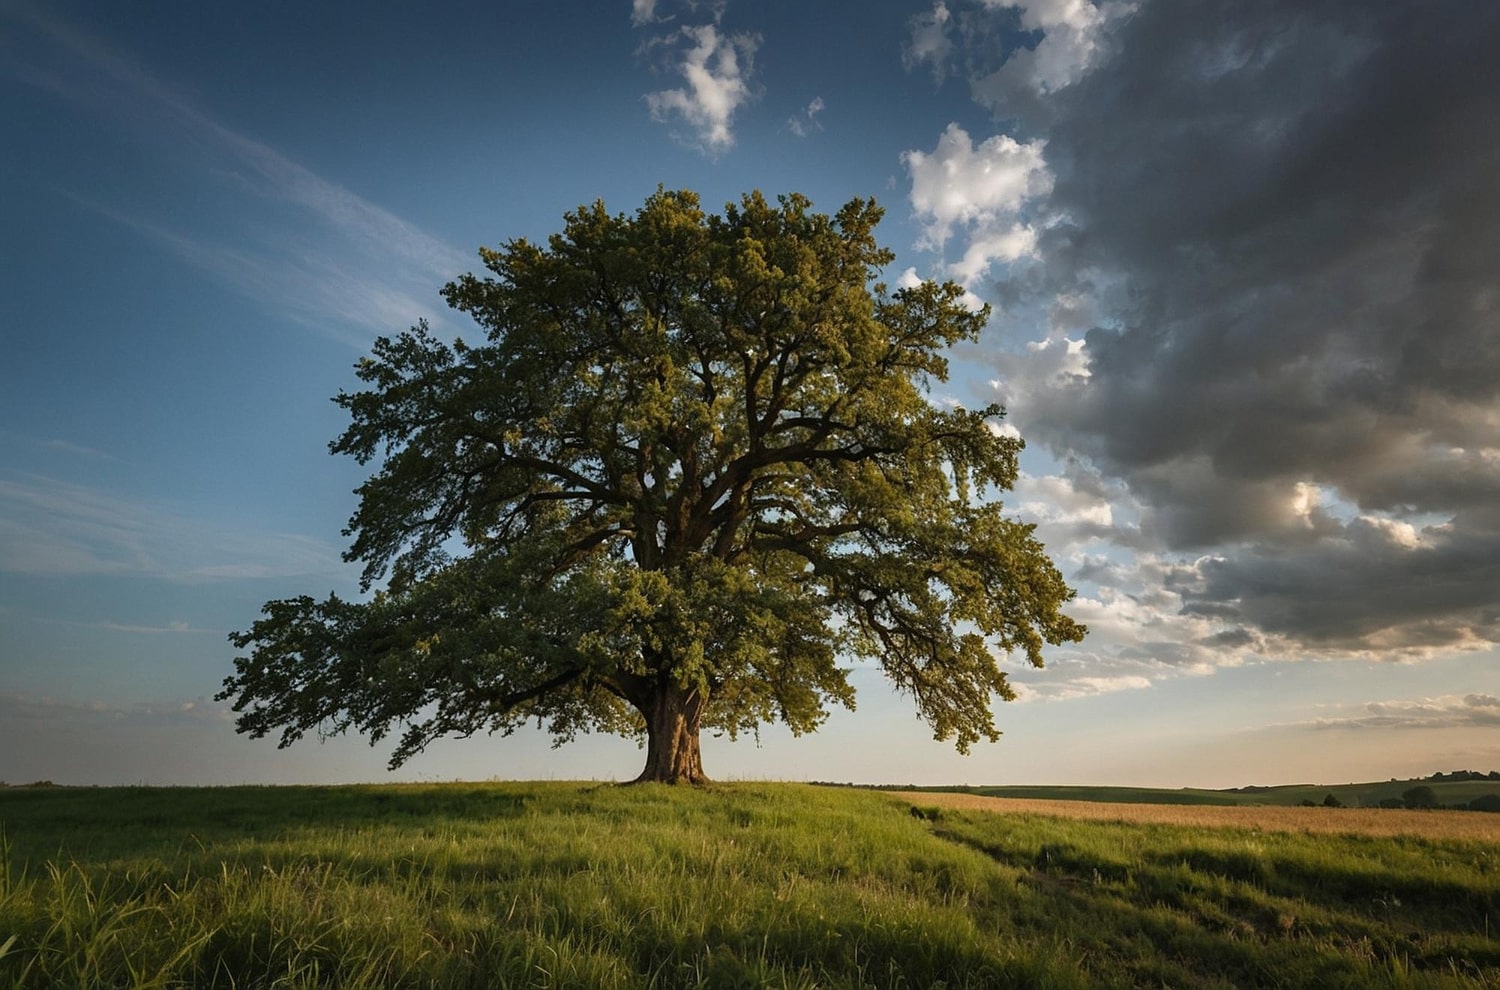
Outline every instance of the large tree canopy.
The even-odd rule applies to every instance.
[[[648,757],[640,779],[703,781],[699,731],[742,733],[779,720],[799,734],[819,727],[830,701],[853,707],[850,664],[877,663],[936,733],[962,750],[997,735],[990,702],[1013,696],[998,661],[1013,652],[1040,666],[1042,644],[1078,640],[1085,630],[1059,610],[1072,594],[1027,525],[1005,517],[995,494],[1014,484],[1020,441],[994,428],[1003,410],[934,405],[928,388],[947,377],[946,348],[978,335],[988,315],[965,308],[958,285],[927,283],[893,292],[875,280],[894,257],[873,239],[881,208],[857,199],[829,218],[798,194],[770,203],[756,193],[707,216],[693,193],[659,191],[632,217],[581,207],[543,247],[522,239],[480,253],[489,276],[463,275],[443,295],[484,329],[483,344],[446,343],[423,325],[377,343],[357,371],[368,389],[336,397],[353,421],[331,449],[381,466],[359,490],[346,559],[364,563],[365,601],[301,598],[269,602],[250,630],[230,637],[243,655],[219,697],[233,699],[240,731],[291,741],[354,729],[378,740],[401,728],[394,767],[443,734],[507,733],[536,720],[562,741],[592,729],[645,735]]]

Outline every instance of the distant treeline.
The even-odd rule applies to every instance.
[[[1409,782],[1416,783],[1424,781],[1449,783],[1466,782],[1500,781],[1500,771],[1493,770],[1488,772],[1465,770],[1455,770],[1446,773],[1441,771],[1436,772],[1424,778],[1411,778]],[[1250,794],[1263,793],[1294,785],[1248,785],[1223,789],[1231,793]],[[1393,783],[1401,782],[1399,778],[1394,777],[1389,779]]]
[[[1479,811],[1500,814],[1500,794],[1484,794],[1467,801],[1443,803],[1430,785],[1419,785],[1403,791],[1399,797],[1388,797],[1379,800],[1375,807],[1390,809]],[[1344,807],[1343,802],[1330,792],[1320,804],[1327,807]],[[1303,806],[1318,806],[1319,802],[1308,799],[1298,802]],[[1476,778],[1464,778],[1461,783]],[[1455,782],[1450,777],[1444,782]],[[1483,780],[1489,779],[1482,776],[1476,779]]]

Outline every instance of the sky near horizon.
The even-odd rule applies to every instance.
[[[1084,643],[1050,650],[1044,671],[1006,663],[1021,699],[997,707],[1001,741],[957,756],[869,669],[854,672],[859,704],[811,736],[705,741],[705,768],[714,777],[930,783],[1204,786],[1363,780],[1500,766],[1500,67],[1500,5],[1469,3],[876,0],[866,3],[690,2],[205,5],[0,1],[0,782],[204,784],[513,778],[632,778],[644,757],[631,740],[590,736],[555,751],[540,733],[443,742],[389,774],[386,747],[348,738],[291,747],[240,737],[215,692],[233,666],[229,632],[249,627],[269,598],[357,592],[357,568],[339,559],[363,468],[326,450],[346,424],[329,397],[357,385],[351,368],[374,340],[426,319],[448,336],[470,332],[437,291],[510,237],[545,238],[580,203],[631,213],[659,186],[695,189],[711,211],[751,190],[806,193],[824,213],[865,195],[887,208],[879,238],[897,254],[889,280],[953,279],[994,310],[981,341],[956,351],[939,401],[1000,402],[1028,446],[1009,508],[1038,531],[1078,595],[1070,612],[1092,630]]]

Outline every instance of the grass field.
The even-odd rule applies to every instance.
[[[0,789],[0,987],[1500,987],[1500,844],[1481,838],[1380,837],[1067,819],[1053,815],[916,807],[889,793],[792,785],[723,785],[707,790],[562,784],[455,784],[318,788]]]

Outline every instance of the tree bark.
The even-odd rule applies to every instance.
[[[705,699],[697,689],[685,689],[673,684],[660,685],[638,704],[647,726],[647,757],[645,767],[634,782],[684,783],[702,785],[711,783],[702,766],[700,743],[701,717]]]

